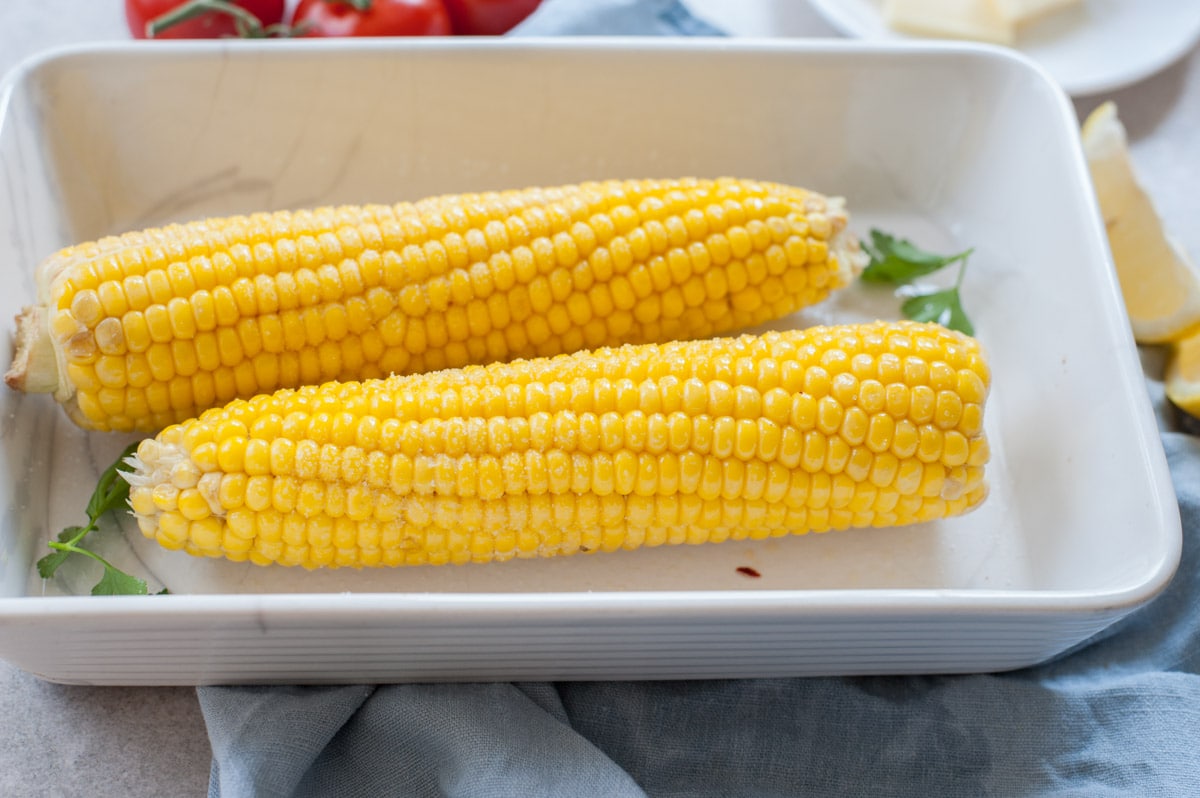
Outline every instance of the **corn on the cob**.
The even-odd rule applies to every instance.
[[[19,317],[18,353],[5,381],[19,390],[53,393],[77,423],[90,429],[155,431],[231,400],[304,384],[365,379],[629,343],[707,337],[780,317],[821,300],[850,281],[862,260],[840,201],[788,186],[731,179],[596,182],[557,188],[440,197],[396,206],[343,207],[217,219],[133,233],[63,250],[38,266],[39,303]]]
[[[130,504],[144,534],[167,547],[198,555],[311,567],[461,563],[774,536],[853,527],[899,525],[959,514],[983,501],[988,450],[982,415],[989,384],[988,369],[977,341],[934,324],[877,323],[723,339],[625,347],[373,381],[312,386],[233,402],[143,441],[132,461]]]

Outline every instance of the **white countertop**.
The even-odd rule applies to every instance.
[[[75,795],[188,796],[206,794],[211,751],[193,688],[94,688],[49,684],[0,661],[0,796]],[[1078,99],[1075,104],[1081,117],[1104,99],[1115,99],[1130,134],[1135,164],[1171,230],[1195,258],[1200,256],[1200,194],[1193,185],[1200,159],[1200,50],[1153,78],[1107,96]],[[0,72],[6,71],[24,58],[52,47],[92,42],[128,40],[119,3],[76,0],[9,0],[0,4]],[[734,34],[766,36],[828,36],[835,35],[802,0],[687,0],[696,11]]]

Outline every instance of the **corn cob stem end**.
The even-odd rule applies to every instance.
[[[830,211],[834,218],[840,221],[840,226],[830,240],[830,247],[838,266],[841,285],[848,285],[860,275],[869,263],[870,257],[862,248],[858,239],[847,226],[848,216],[845,209],[845,199],[840,197],[832,197],[828,199]]]
[[[16,347],[13,361],[5,376],[5,382],[12,389],[28,393],[55,393],[59,387],[59,365],[48,327],[47,314],[42,306],[28,306],[16,318]]]

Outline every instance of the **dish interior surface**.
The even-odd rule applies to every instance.
[[[145,541],[127,516],[94,537],[100,554],[176,594],[356,593],[517,594],[647,591],[960,591],[1017,596],[1056,593],[1140,601],[1153,593],[1172,569],[1179,520],[1065,103],[1050,83],[1020,60],[969,48],[888,48],[718,43],[647,46],[594,42],[507,45],[216,46],[95,50],[66,53],[27,66],[10,78],[0,143],[5,190],[0,198],[0,253],[11,289],[1,298],[4,319],[32,300],[34,264],[60,246],[124,230],[206,216],[339,203],[394,202],[435,194],[556,184],[613,177],[733,175],[795,184],[847,198],[855,231],[884,228],[936,251],[973,247],[963,298],[991,360],[993,383],[986,422],[993,453],[988,501],[964,518],[898,529],[866,530],[481,566],[310,572],[195,559]],[[74,562],[46,583],[32,566],[59,529],[79,522],[97,475],[132,438],[79,431],[46,396],[21,397],[0,393],[2,594],[9,597],[85,594],[99,574]],[[858,286],[777,326],[796,326],[898,317],[899,302],[890,289]]]

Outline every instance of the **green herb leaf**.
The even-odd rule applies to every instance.
[[[963,260],[970,255],[973,249],[951,255],[940,255],[922,250],[907,240],[898,238],[877,229],[871,229],[869,243],[863,242],[863,247],[871,259],[860,278],[869,282],[907,283],[919,277],[932,273],[953,263]]]
[[[91,530],[90,526],[70,526],[63,529],[59,534],[57,539],[61,543],[73,543],[87,534]]]
[[[92,588],[91,595],[148,595],[147,583],[143,580],[125,573],[106,563],[103,578]]]
[[[121,472],[127,472],[131,470],[124,460],[136,452],[137,442],[125,448],[113,464],[108,467],[102,474],[86,508],[86,512],[93,524],[103,514],[124,504],[128,497],[130,487],[127,481],[119,476]]]
[[[974,328],[962,307],[959,289],[955,286],[949,289],[916,295],[906,300],[901,307],[902,313],[908,318],[916,321],[935,322],[968,335],[974,335]]]
[[[953,255],[942,255],[922,250],[911,242],[876,229],[871,229],[869,241],[860,242],[871,260],[860,276],[865,281],[898,284],[904,285],[956,262],[960,263],[959,272],[953,288],[911,295],[901,306],[902,315],[912,320],[939,323],[947,327],[970,335],[974,335],[974,329],[962,306],[960,290],[969,256],[973,253],[973,247]]]
[[[39,575],[44,579],[52,578],[59,567],[72,553],[68,550],[56,550],[37,561],[36,565]],[[89,530],[88,527],[78,526],[70,526],[60,532],[57,539],[61,543],[70,544],[86,535]]]
[[[37,561],[36,566],[39,576],[44,579],[49,579],[53,577],[57,570],[70,555],[69,551],[55,551],[50,554],[45,556]]]
[[[80,545],[84,538],[90,533],[97,530],[99,520],[103,515],[124,505],[128,498],[130,486],[123,475],[132,471],[126,460],[136,451],[137,442],[124,449],[115,461],[102,473],[86,507],[89,523],[85,526],[70,526],[60,532],[56,541],[51,541],[48,546],[55,551],[37,561],[38,574],[44,579],[52,578],[60,566],[75,553],[99,562],[104,568],[104,575],[91,591],[93,595],[146,595],[148,591],[147,583],[143,580],[125,573],[92,551]]]

